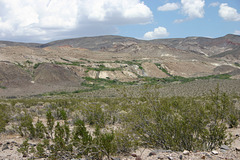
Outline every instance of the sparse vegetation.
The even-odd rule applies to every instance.
[[[41,65],[39,64],[43,64],[41,63],[38,63],[34,64],[33,68],[36,69]]]
[[[240,110],[233,104],[240,98],[220,91],[219,87],[212,91],[207,95],[200,97],[172,97],[164,98],[159,96],[158,86],[151,85],[147,85],[140,92],[140,96],[136,97],[130,94],[122,93],[124,97],[112,98],[88,98],[76,99],[72,98],[62,99],[46,99],[42,100],[38,99],[8,100],[11,105],[21,104],[23,112],[18,117],[18,123],[16,127],[19,134],[27,138],[19,148],[19,152],[27,156],[33,154],[39,158],[49,157],[51,159],[57,159],[66,155],[71,158],[80,158],[86,156],[96,159],[110,158],[116,154],[125,153],[140,147],[147,148],[159,148],[180,151],[185,149],[193,151],[198,150],[211,150],[225,144],[230,145],[233,139],[227,132],[227,128],[238,127],[240,116]],[[41,142],[31,148],[27,139],[39,139]],[[48,104],[40,110],[34,111],[29,106],[37,106],[40,100],[41,104]],[[36,116],[47,119],[45,124],[39,118],[35,123],[32,118],[35,113],[41,113]],[[119,128],[113,128],[116,124]]]
[[[108,68],[101,64],[101,66],[100,64],[98,68],[88,67],[87,68],[87,73],[89,70],[100,71],[112,71],[123,70],[120,68]]]
[[[0,84],[0,89],[6,89],[6,87],[5,86],[1,86]]]
[[[163,67],[162,66],[162,65],[158,63],[155,63],[156,66],[169,76],[173,76]]]
[[[126,64],[132,66],[133,65],[137,65],[139,68],[140,69],[142,70],[143,69],[141,65],[142,61],[140,60],[134,60],[130,61],[122,60],[123,61],[116,60],[115,63],[119,63]]]
[[[9,107],[3,104],[0,104],[0,133],[4,131],[5,131],[5,127],[9,121],[10,119],[10,112]]]
[[[240,64],[236,62],[233,64],[238,67],[240,67]]]

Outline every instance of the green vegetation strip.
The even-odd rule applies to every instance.
[[[172,76],[165,78],[157,78],[145,77],[141,77],[144,81],[149,83],[152,84],[158,83],[161,82],[165,83],[178,82],[185,83],[190,82],[195,80],[199,80],[204,79],[202,80],[213,79],[230,79],[231,75],[227,74],[222,74],[218,75],[212,75],[200,77],[193,77],[187,78],[179,76]]]

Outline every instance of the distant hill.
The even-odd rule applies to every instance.
[[[232,79],[240,79],[240,36],[230,34],[223,37],[216,38],[196,37],[147,40],[139,40],[134,38],[117,36],[107,36],[87,37],[54,41],[46,44],[0,41],[0,96],[5,95],[20,95],[25,94],[30,95],[59,90],[74,90],[94,84],[93,80],[104,79],[111,82],[116,80],[122,83],[136,81],[141,83],[145,83],[145,77],[153,80],[172,77],[182,77],[184,78],[209,76],[223,74],[230,74]]]

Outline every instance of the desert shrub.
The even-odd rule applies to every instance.
[[[60,125],[59,121],[55,127],[54,135],[55,133],[55,135],[53,140],[55,148],[55,151],[63,151],[68,149],[67,145],[68,147],[69,133],[69,128],[67,124],[61,125]]]
[[[4,105],[0,104],[0,133],[4,131],[5,131],[5,127],[9,121],[10,117],[9,107],[8,107]]]
[[[47,126],[48,132],[50,137],[52,137],[53,131],[55,120],[53,116],[51,111],[49,109],[46,114],[47,122]]]
[[[133,104],[129,106],[133,110],[129,114],[127,121],[130,125],[129,126],[132,130],[140,139],[141,145],[154,148],[159,147],[164,149],[181,150],[187,149],[190,150],[210,150],[223,144],[227,144],[231,143],[231,139],[226,132],[227,126],[226,124],[232,109],[230,98],[223,93],[215,93],[219,91],[215,91],[208,95],[211,98],[204,101],[197,100],[199,99],[178,97],[168,98],[160,98],[156,96],[158,94],[143,94],[142,103],[132,102]]]
[[[230,128],[239,126],[238,125],[238,119],[240,118],[239,109],[236,108],[231,97],[225,93],[220,91],[219,86],[217,86],[217,88],[213,91],[210,92],[212,93],[208,96],[206,96],[206,104],[207,106],[210,111],[211,116],[211,120],[215,122],[216,123],[219,121],[227,123]]]
[[[45,153],[45,149],[43,144],[39,143],[38,143],[36,147],[36,151],[38,151],[36,153],[38,158],[45,158],[46,157]]]
[[[116,153],[116,144],[114,140],[115,136],[114,132],[113,131],[110,133],[101,133],[100,130],[96,131],[95,132],[95,136],[96,136],[94,140],[93,139],[94,145],[94,149],[97,149],[92,151],[94,151],[94,153],[99,153],[94,155],[94,157],[98,159],[102,159],[104,157],[102,156],[107,156],[108,159],[110,159],[110,155],[112,155]]]
[[[91,125],[97,125],[101,127],[104,127],[106,123],[108,117],[106,115],[102,108],[98,105],[92,104],[94,105],[89,106],[85,109],[83,111],[83,116],[85,117],[85,121]]]
[[[62,108],[58,108],[56,111],[56,119],[61,120],[67,120],[67,112],[63,109],[65,108],[60,107]]]
[[[94,159],[102,159],[105,155],[109,160],[111,155],[116,153],[116,145],[115,136],[114,132],[108,133],[109,132],[103,133],[102,132],[101,133],[99,125],[98,127],[97,125],[93,136],[88,132],[83,121],[79,120],[75,122],[75,126],[73,131],[72,134],[72,143],[77,153],[76,157],[81,157],[84,155],[86,155]]]
[[[88,154],[91,149],[92,140],[92,136],[90,134],[87,130],[85,126],[85,123],[81,120],[77,120],[74,125],[75,125],[74,129],[72,133],[72,142],[74,147],[78,150],[77,157],[81,157],[83,155],[88,155]]]
[[[123,129],[120,130],[115,132],[115,140],[114,140],[116,144],[116,152],[120,154],[123,153],[129,153],[133,150],[137,149],[138,143],[138,142],[131,133],[128,132],[130,131],[122,130]]]
[[[47,129],[46,128],[42,122],[43,121],[39,121],[39,119],[35,125],[36,135],[36,137],[41,139],[44,138],[47,133]]]
[[[23,154],[23,157],[27,157],[29,153],[29,146],[28,139],[25,139],[25,142],[24,140],[20,147],[20,149],[19,147],[17,151]]]
[[[238,122],[239,116],[234,114],[230,114],[228,118],[228,121],[227,121],[229,125],[230,128],[237,128],[237,127],[239,123]]]
[[[31,115],[25,112],[25,114],[23,115],[21,115],[19,123],[17,127],[17,129],[18,133],[22,136],[26,136],[30,138],[30,139],[35,138],[36,134],[36,132],[35,128],[33,124],[33,120]]]

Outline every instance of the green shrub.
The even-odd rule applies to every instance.
[[[55,120],[53,116],[51,111],[49,109],[46,114],[47,122],[47,126],[48,132],[50,137],[52,138],[53,131]]]
[[[174,150],[182,150],[186,149],[191,150],[210,150],[223,144],[227,144],[231,143],[231,137],[228,137],[226,132],[227,126],[226,124],[232,108],[230,98],[226,96],[226,94],[215,91],[206,97],[212,97],[204,103],[196,99],[179,97],[167,98],[159,98],[154,95],[156,94],[145,94],[146,98],[144,98],[142,103],[131,102],[135,104],[131,106],[132,110],[129,114],[127,122],[132,130],[140,139],[141,145],[145,146],[145,147],[169,149]]]
[[[54,140],[55,149],[56,151],[60,151],[64,150],[66,146],[65,135],[65,130],[63,125],[62,127],[58,121],[56,127],[55,125],[55,130],[54,135],[55,133],[54,137],[53,142]]]
[[[122,130],[116,132],[115,135],[116,151],[116,152],[121,154],[122,153],[129,153],[133,150],[137,149],[138,144],[137,140],[135,140],[134,136],[130,133],[128,131],[124,130],[120,129]]]
[[[45,134],[47,134],[47,130],[43,123],[41,123],[43,122],[38,120],[36,124],[35,123],[36,137],[41,139],[45,137]]]
[[[9,107],[8,107],[4,105],[0,104],[0,133],[4,131],[5,131],[5,127],[9,121],[10,117]]]
[[[25,114],[20,117],[20,121],[18,125],[17,130],[21,136],[26,136],[30,138],[30,139],[35,138],[36,135],[36,131],[34,127],[33,122],[32,116],[25,112]]]
[[[99,131],[97,132],[95,132],[96,138],[95,136],[94,143],[95,141],[94,145],[95,151],[93,148],[93,153],[98,152],[98,154],[95,154],[93,157],[97,159],[103,159],[104,156],[108,156],[106,157],[110,160],[110,155],[111,155],[115,154],[117,150],[115,140],[114,142],[115,135],[113,131],[110,133],[102,133]]]
[[[62,108],[58,108],[56,112],[56,119],[61,120],[67,120],[67,115],[66,111]]]
[[[81,157],[83,155],[88,155],[88,154],[91,149],[92,140],[92,136],[90,134],[87,130],[85,126],[85,123],[81,120],[77,120],[74,125],[75,125],[74,129],[72,133],[72,143],[77,149],[78,150],[77,157]]]
[[[85,121],[91,125],[97,125],[101,127],[104,127],[106,123],[108,117],[107,117],[105,113],[100,106],[96,105],[93,105],[89,106],[84,111],[83,109],[83,114],[85,118]]]
[[[33,68],[36,69],[41,65],[39,64],[43,64],[41,63],[38,63],[34,64]]]
[[[45,158],[46,157],[45,153],[45,149],[43,144],[39,143],[38,143],[36,147],[37,152],[36,153],[38,158]]]
[[[23,157],[27,157],[29,153],[29,146],[28,139],[27,139],[21,144],[20,149],[19,147],[17,151],[23,154]]]

